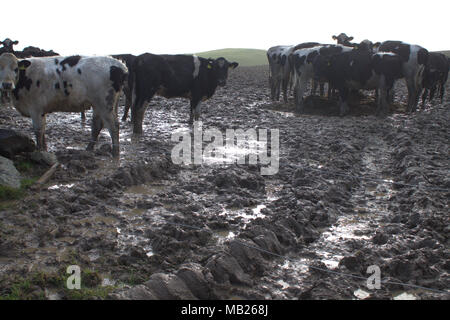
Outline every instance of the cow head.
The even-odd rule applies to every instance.
[[[19,60],[11,53],[3,53],[0,57],[0,90],[7,92],[14,90],[16,84],[19,80],[19,74],[25,70],[32,63],[27,60]]]
[[[376,52],[381,43],[380,42],[376,42],[375,45],[372,41],[365,39],[367,40],[364,40],[357,45],[354,45],[354,49],[357,50],[371,52],[371,53]]]
[[[225,86],[226,84],[227,79],[228,75],[228,70],[234,69],[238,66],[238,62],[231,62],[233,63],[228,62],[225,58],[221,57],[219,58],[214,60],[212,59],[208,59],[208,63],[207,67],[213,74],[216,79],[219,86]]]
[[[350,37],[345,34],[346,33],[342,33],[337,36],[333,35],[332,38],[332,39],[337,41],[338,44],[349,46],[351,45],[350,42],[351,41],[355,38],[354,37]]]
[[[12,40],[8,38],[4,39],[6,40],[0,41],[0,45],[3,45],[4,51],[5,52],[11,52],[11,54],[14,50],[13,49],[13,45],[16,45],[20,42],[18,41],[12,41]]]

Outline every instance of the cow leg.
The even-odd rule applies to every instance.
[[[81,121],[84,122],[85,122],[86,118],[85,112],[83,110],[81,113]]]
[[[191,99],[190,104],[190,113],[189,124],[191,124],[192,125],[194,121],[198,121],[200,116],[201,110],[201,101],[200,101],[197,99]]]
[[[145,110],[145,102],[143,98],[137,98],[132,105],[131,110],[131,118],[133,125],[133,133],[136,134],[142,134],[143,132],[143,128],[142,130]]]
[[[320,97],[324,97],[325,85],[325,83],[321,81],[320,83],[319,81],[319,91]]]
[[[119,136],[119,123],[117,118],[117,114],[115,112],[111,113],[108,113],[102,117],[102,121],[104,125],[108,130],[109,131],[112,142],[112,153],[113,157],[118,157],[120,153]]]
[[[132,104],[132,96],[131,91],[130,93],[128,89],[124,89],[125,99],[125,103],[124,112],[123,116],[121,120],[124,122],[127,120],[128,116],[129,110]]]
[[[341,88],[343,89],[338,89],[339,91],[340,99],[339,103],[340,107],[340,115],[341,117],[347,114],[349,110],[349,107],[347,101],[348,101],[349,93],[349,89],[345,88]]]
[[[298,76],[297,93],[296,105],[298,113],[299,112],[303,112],[304,110],[304,104],[303,95],[306,89],[307,84],[308,80],[306,79],[305,79],[301,74],[299,78]]]
[[[276,77],[275,86],[275,101],[279,101],[280,97],[281,81],[281,79],[277,78]]]
[[[437,88],[438,87],[434,86],[430,89],[430,103],[434,98],[434,96]]]
[[[42,151],[46,151],[47,150],[47,146],[45,136],[46,117],[45,115],[37,114],[32,114],[31,116],[32,118],[33,128],[36,138],[37,146],[38,150]]]
[[[317,90],[317,81],[315,79],[311,79],[311,95],[315,95],[315,94]]]
[[[288,92],[287,92],[289,84],[290,77],[288,74],[288,76],[283,78],[282,81],[283,98],[285,103],[289,102],[288,101]]]
[[[332,87],[330,83],[328,83],[328,90],[327,94],[328,96],[328,100],[332,100],[333,96],[333,92]]]
[[[103,122],[96,109],[97,108],[94,108],[91,126],[91,140],[88,145],[86,149],[86,150],[91,151],[93,150],[96,143],[98,139],[98,136],[101,131],[103,127]]]
[[[443,101],[443,100],[445,92],[445,83],[440,83],[439,88],[440,88],[439,92],[440,96],[440,102],[442,105]]]
[[[429,92],[427,88],[425,88],[422,95],[422,110],[425,109],[426,98],[427,98]]]

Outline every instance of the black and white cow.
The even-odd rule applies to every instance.
[[[3,53],[9,52],[10,53],[14,53],[14,51],[13,46],[18,44],[20,42],[18,41],[12,41],[12,40],[8,38],[4,39],[6,40],[0,41],[0,45],[3,45],[3,47],[0,47],[0,55]]]
[[[353,47],[358,44],[350,42],[355,38],[352,36],[348,36],[344,33],[340,33],[338,36],[334,35],[333,34],[332,39],[337,41],[337,44],[348,47]]]
[[[289,56],[293,50],[294,46],[275,46],[270,48],[267,52],[267,56],[269,64],[269,84],[271,91],[271,99],[274,101],[279,101],[281,90],[282,89],[284,96],[284,101],[287,102],[288,96],[287,91],[291,74],[288,59]]]
[[[271,47],[267,52],[267,56],[269,63],[269,83],[271,90],[271,99],[278,102],[280,95],[280,87],[282,88],[284,101],[286,104],[288,100],[288,88],[290,83],[294,81],[293,67],[290,63],[290,57],[295,50],[314,47],[320,44],[316,42],[309,42],[305,43],[302,43],[295,46],[279,46]]]
[[[445,85],[448,78],[449,69],[450,65],[449,58],[442,53],[430,52],[429,56],[424,72],[423,80],[423,84],[424,92],[422,96],[422,108],[424,108],[426,100],[429,94],[430,102],[433,98],[436,91],[438,89],[441,103],[443,102],[444,95],[445,91]]]
[[[157,55],[146,53],[137,57],[132,66],[133,86],[132,121],[134,126],[133,132],[137,134],[142,134],[142,125],[146,102],[149,102],[155,94],[168,98],[182,97],[190,99],[190,123],[199,119],[201,108],[201,102],[211,98],[215,92],[217,87],[226,85],[228,74],[228,70],[236,68],[239,64],[236,62],[230,63],[225,58],[211,59],[207,59],[190,55]]]
[[[313,64],[315,60],[319,55],[323,55],[327,56],[353,50],[351,47],[347,47],[340,45],[319,45],[308,48],[301,49],[294,51],[290,57],[290,62],[293,67],[294,72],[295,86],[294,93],[296,106],[299,112],[303,112],[304,104],[303,95],[305,91],[308,83],[312,78],[319,82],[326,82],[329,80],[325,77],[320,77],[315,75]]]
[[[127,66],[128,70],[128,74],[127,81],[125,81],[123,88],[123,93],[125,96],[125,104],[124,113],[122,119],[122,121],[126,121],[126,120],[128,116],[129,109],[131,108],[132,100],[132,86],[131,71],[132,65],[136,57],[135,55],[129,54],[120,54],[116,55],[112,55],[112,57],[121,61]],[[86,120],[86,116],[84,110],[81,114],[81,118],[84,122]]]
[[[338,89],[340,97],[340,116],[345,115],[348,111],[348,99],[350,90],[354,89],[379,90],[377,114],[382,115],[386,114],[388,110],[388,96],[396,80],[403,77],[402,60],[399,56],[393,53],[372,53],[366,50],[353,50],[330,55],[318,55],[313,63],[315,76],[328,79],[332,86]]]
[[[12,53],[4,53],[0,58],[0,86],[1,90],[12,92],[13,104],[18,111],[24,116],[31,117],[39,150],[46,150],[45,131],[46,114],[53,112],[80,112],[92,106],[93,108],[92,137],[87,149],[92,150],[103,127],[108,128],[112,141],[112,149],[114,157],[119,155],[119,129],[116,111],[120,93],[127,74],[127,68],[123,63],[113,58],[100,56],[86,57],[77,56],[33,58],[18,60]]]
[[[425,67],[427,63],[429,54],[427,50],[420,46],[408,44],[400,41],[386,41],[381,43],[378,49],[378,52],[391,52],[396,54],[403,60],[403,73],[406,83],[408,91],[408,96],[407,111],[412,112],[416,110],[422,89],[423,78]]]

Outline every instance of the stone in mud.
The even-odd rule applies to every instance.
[[[199,265],[194,263],[190,263],[182,266],[176,274],[186,285],[189,289],[197,298],[202,300],[209,299],[219,299],[212,289],[210,284],[205,276],[205,274],[209,275],[210,279],[212,276],[209,270],[203,268]]]
[[[414,264],[411,262],[403,259],[401,260],[395,260],[390,263],[389,264],[390,273],[402,281],[409,281],[414,268]]]
[[[46,165],[51,166],[58,162],[58,160],[56,156],[54,154],[42,151],[36,151],[31,154],[31,159],[37,163],[45,164]]]
[[[239,187],[250,190],[263,192],[265,188],[265,184],[264,179],[260,176],[246,171],[241,169],[242,170],[232,171],[228,170],[225,172],[220,172],[216,173],[213,181],[216,186],[222,189],[226,189]]]
[[[154,293],[157,298],[161,300],[190,300],[197,299],[188,288],[186,285],[178,276],[161,273],[157,273],[152,275],[148,281],[144,283],[147,288]]]
[[[0,156],[0,186],[5,186],[18,189],[21,185],[21,178],[20,174],[15,167],[12,161],[2,156]]]
[[[283,249],[276,235],[273,231],[264,228],[261,226],[258,225],[250,227],[250,230],[246,230],[244,234],[252,239],[260,248],[272,253],[280,255],[283,254]],[[272,258],[275,256],[268,254],[262,254],[268,258]]]
[[[245,239],[239,239],[237,240],[232,240],[228,245],[230,253],[236,260],[245,272],[261,276],[264,271],[264,265],[267,265],[262,257],[261,252],[257,248],[259,247],[253,241]]]
[[[363,272],[363,261],[361,252],[357,252],[354,256],[349,256],[342,258],[339,262],[339,267],[344,266],[349,270],[353,272]]]
[[[87,172],[86,168],[84,166],[82,161],[78,160],[71,160],[67,165],[68,170],[78,173],[82,174]]]
[[[151,291],[144,285],[137,285],[128,290],[125,290],[120,292],[112,293],[108,295],[108,299],[119,300],[157,300],[157,298],[155,294]]]
[[[419,213],[416,212],[416,213],[411,214],[409,218],[407,223],[407,227],[411,229],[417,226],[421,222],[421,218]]]
[[[234,257],[226,253],[219,253],[210,258],[206,264],[206,268],[209,269],[214,278],[215,281],[219,283],[226,283],[246,285],[252,285],[252,282],[250,278],[243,270],[237,261]]]
[[[0,129],[0,155],[11,159],[17,154],[24,152],[31,152],[35,150],[36,146],[34,142],[31,138],[24,134],[13,130],[7,129]]]
[[[388,241],[388,237],[385,233],[377,231],[374,237],[372,238],[372,242],[377,245],[382,245],[387,243]]]

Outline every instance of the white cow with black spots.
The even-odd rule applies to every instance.
[[[100,56],[86,57],[79,56],[31,58],[20,60],[10,53],[4,53],[0,58],[0,87],[2,91],[12,92],[12,100],[15,107],[22,115],[32,118],[33,126],[36,136],[38,148],[42,150],[46,150],[45,132],[46,114],[53,112],[81,112],[93,106],[92,137],[87,149],[92,150],[103,127],[108,128],[112,141],[112,149],[114,157],[119,155],[119,129],[117,117],[117,103],[128,71],[126,66],[118,60],[111,57]]]

